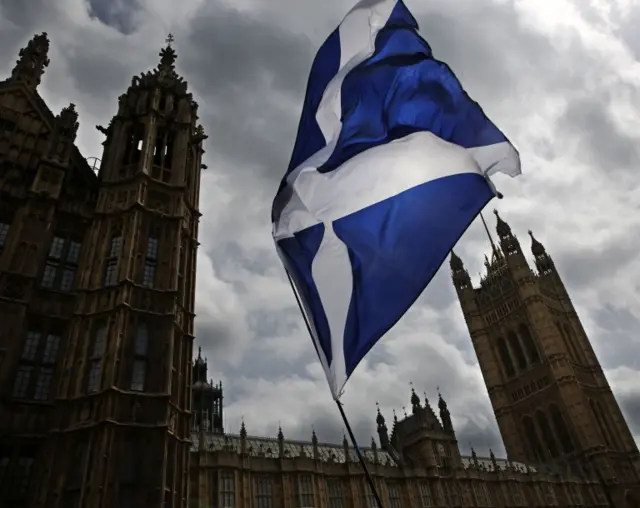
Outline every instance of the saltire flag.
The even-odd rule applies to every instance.
[[[290,164],[275,197],[272,210],[273,235],[278,252],[297,295],[334,398],[338,400],[346,382],[360,361],[385,333],[404,315],[431,280],[453,247],[481,210],[497,193],[487,176],[498,171],[514,176],[520,173],[519,154],[501,131],[486,116],[479,105],[470,99],[449,67],[434,58],[429,44],[418,34],[418,24],[402,0],[360,0],[319,49],[311,69],[298,132]]]

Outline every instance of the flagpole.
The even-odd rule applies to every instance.
[[[369,486],[379,508],[383,508],[382,502],[372,477],[364,459],[344,410],[343,405],[337,397],[335,400],[349,436],[354,448],[359,461],[363,469]],[[299,297],[289,272],[285,269],[293,293],[309,334],[313,340],[313,337],[310,324],[304,311]],[[345,464],[347,464],[349,457],[345,455]]]

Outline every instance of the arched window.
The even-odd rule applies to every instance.
[[[523,418],[523,425],[527,441],[533,455],[532,460],[544,461],[545,457],[543,450],[536,431],[534,423],[531,417],[527,416]]]
[[[577,353],[573,344],[569,337],[566,334],[564,328],[560,324],[556,322],[556,327],[558,328],[559,332],[568,354],[570,359],[577,363],[579,360]]]
[[[564,328],[567,339],[572,345],[575,351],[576,360],[581,363],[586,364],[586,360],[584,352],[581,348],[579,343],[573,330],[570,324],[565,324]]]
[[[532,364],[536,364],[540,362],[540,357],[535,343],[529,329],[525,324],[521,324],[518,329],[518,333],[521,339],[530,360]]]
[[[497,340],[497,346],[506,375],[510,377],[515,375],[515,370],[506,342],[502,337]]]
[[[536,420],[539,428],[541,432],[543,441],[545,446],[552,458],[555,458],[559,456],[559,450],[557,445],[552,431],[545,414],[540,410],[536,412]]]
[[[564,418],[558,407],[554,403],[550,407],[550,414],[552,422],[564,453],[571,453],[574,449],[573,441],[572,439]]]
[[[519,340],[515,333],[509,331],[507,337],[510,345],[515,357],[519,370],[525,370],[527,366],[527,361],[523,350]]]
[[[603,419],[598,407],[593,399],[590,399],[589,402],[591,409],[597,424],[599,430],[601,435],[605,442],[607,446],[611,447],[611,442],[606,424]]]
[[[613,424],[611,412],[607,412],[604,410],[600,401],[594,401],[605,429],[607,431],[612,448],[622,449],[619,439],[619,434],[616,432],[614,424]]]

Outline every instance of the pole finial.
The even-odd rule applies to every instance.
[[[165,40],[168,46],[172,46],[171,45],[175,40],[175,38],[173,34],[171,33],[170,32]]]

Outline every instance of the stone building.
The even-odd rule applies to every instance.
[[[535,269],[529,267],[519,242],[507,224],[497,215],[498,246],[491,241],[493,254],[478,287],[474,287],[461,259],[452,253],[450,265],[452,276],[509,459],[461,455],[449,410],[439,394],[436,412],[412,390],[410,415],[394,419],[390,432],[383,414],[377,413],[378,441],[362,451],[386,508],[469,507],[576,507],[585,506],[640,507],[640,466],[638,450],[554,264],[544,247],[531,235]],[[219,428],[194,433],[191,467],[191,507],[241,508],[306,507],[347,508],[377,508],[354,450],[344,441],[342,445],[320,444],[313,434],[309,442],[286,441],[281,430],[276,438],[250,437],[244,424],[237,435],[226,434]],[[194,398],[193,413],[202,410]]]
[[[281,430],[275,438],[249,436],[244,424],[236,435],[223,429],[223,386],[207,381],[207,364],[200,354],[193,362],[195,272],[199,214],[198,205],[204,134],[197,122],[197,106],[175,69],[176,56],[169,37],[156,69],[133,78],[107,128],[97,127],[106,136],[99,171],[94,171],[74,144],[79,120],[73,104],[54,115],[36,91],[49,60],[47,34],[35,36],[20,53],[11,76],[0,83],[0,508],[109,508],[114,507],[199,508],[370,508],[375,504],[353,449],[347,444],[322,444],[311,434],[309,442],[288,441]],[[499,246],[495,246],[480,287],[474,288],[460,258],[451,256],[452,275],[510,460],[461,455],[447,405],[440,396],[435,412],[425,398],[411,392],[411,413],[388,423],[377,413],[378,440],[362,450],[386,508],[461,506],[638,506],[638,451],[551,258],[537,241],[533,241],[536,270],[529,269],[519,243],[505,222],[498,218]]]
[[[37,35],[22,49],[10,77],[0,83],[0,400],[0,505],[4,508],[33,507],[183,507],[187,506],[191,421],[191,388],[195,271],[199,215],[198,204],[204,131],[197,123],[197,106],[174,67],[176,55],[170,43],[161,52],[157,69],[133,78],[107,128],[97,127],[105,136],[100,168],[95,173],[74,145],[79,120],[73,104],[54,115],[36,91],[48,63],[48,35]]]

